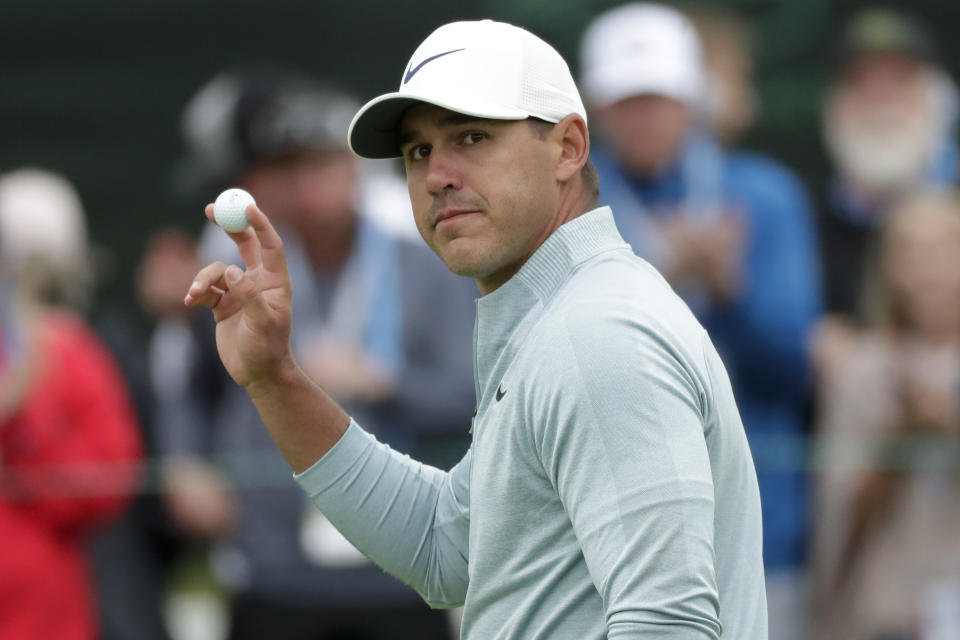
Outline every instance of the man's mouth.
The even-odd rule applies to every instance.
[[[478,213],[480,212],[475,209],[465,209],[445,208],[438,211],[435,221],[434,226],[437,227],[441,226],[443,223],[457,219],[467,215]]]

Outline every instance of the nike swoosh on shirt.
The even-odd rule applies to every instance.
[[[417,66],[412,69],[408,69],[404,78],[403,84],[408,83],[417,72],[426,64],[436,59],[456,52],[463,51],[465,48],[461,48],[440,53],[427,58],[420,62]]]
[[[506,392],[502,390],[502,386],[498,386],[498,388],[496,394],[496,401],[498,402],[504,397]]]

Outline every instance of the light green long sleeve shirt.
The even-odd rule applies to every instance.
[[[634,256],[617,231],[609,208],[600,208],[568,222],[550,236],[510,281],[478,300],[474,344],[478,406],[470,451],[449,473],[426,466],[393,451],[352,423],[340,442],[297,479],[316,505],[358,548],[437,607],[464,605],[462,636],[467,640],[717,639],[762,640],[767,637],[759,496],[754,467],[726,372],[703,328],[653,267]]]

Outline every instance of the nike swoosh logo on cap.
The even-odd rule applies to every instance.
[[[440,53],[427,58],[421,62],[415,67],[412,69],[408,69],[403,80],[403,84],[408,83],[417,72],[426,64],[436,59],[456,52],[463,51],[465,48],[461,48]]]

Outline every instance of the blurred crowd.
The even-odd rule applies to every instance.
[[[940,640],[960,638],[960,323],[960,152],[957,139],[958,94],[928,29],[914,17],[881,7],[853,14],[833,38],[821,115],[826,179],[804,182],[779,160],[742,149],[739,142],[763,108],[751,85],[753,39],[748,20],[717,8],[680,12],[664,5],[633,3],[602,13],[584,29],[577,68],[589,114],[602,204],[611,206],[623,237],[664,274],[711,335],[730,374],[758,472],[763,510],[765,563],[771,640]],[[224,628],[206,638],[344,640],[456,637],[456,615],[429,609],[413,592],[372,565],[301,494],[246,394],[229,380],[217,356],[213,318],[184,308],[183,296],[202,263],[240,261],[233,244],[219,229],[158,228],[146,243],[132,286],[150,333],[141,336],[127,320],[97,312],[90,295],[103,261],[88,237],[81,199],[65,177],[29,167],[0,174],[0,593],[0,639],[182,640],[170,608],[173,574],[186,561],[201,565],[225,603]],[[383,441],[429,464],[448,468],[467,448],[474,397],[472,350],[475,285],[450,273],[417,237],[402,177],[393,165],[357,160],[346,146],[346,129],[358,105],[337,85],[287,69],[253,66],[223,70],[184,104],[181,132],[186,152],[172,170],[174,195],[202,204],[230,185],[248,190],[281,231],[295,291],[292,345],[304,370]]]

